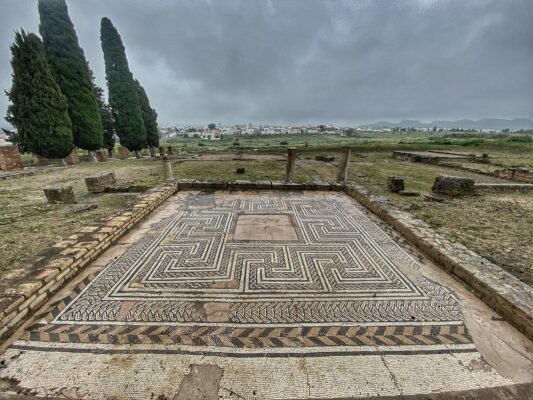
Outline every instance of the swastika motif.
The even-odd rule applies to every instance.
[[[37,324],[28,331],[27,340],[88,343],[166,343],[222,347],[316,347],[380,345],[384,346],[419,345],[464,345],[472,342],[464,325],[459,303],[452,291],[422,276],[417,263],[354,204],[332,198],[281,197],[274,199],[244,199],[229,196],[226,200],[211,207],[196,208],[184,207],[160,222],[122,255],[93,278],[87,278],[74,293],[51,310],[46,324]],[[243,240],[234,238],[237,221],[242,215],[257,215],[284,216],[277,220],[292,221],[297,240]]]

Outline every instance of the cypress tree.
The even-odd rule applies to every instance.
[[[17,128],[17,134],[19,142],[25,150],[30,151],[47,158],[64,158],[73,150],[72,126],[68,113],[67,101],[55,80],[45,58],[42,42],[37,35],[23,31],[15,33],[15,41],[10,47],[12,55],[11,62],[13,70],[12,79],[12,87],[6,93],[11,103],[8,107],[6,120]]]
[[[103,133],[98,105],[93,91],[90,77],[91,73],[83,51],[79,45],[78,39],[72,22],[69,16],[65,0],[39,0],[38,7],[40,18],[40,24],[39,28],[43,41],[47,60],[60,87],[68,102],[69,115],[72,122],[74,142],[77,147],[91,151],[101,148]]]
[[[146,130],[147,136],[147,145],[150,149],[152,156],[154,153],[153,147],[159,147],[159,135],[157,121],[157,113],[155,109],[151,108],[149,100],[145,90],[137,79],[135,81],[144,124]]]
[[[103,89],[97,85],[93,83],[93,89],[98,102],[99,106],[103,129],[103,142],[104,146],[108,151],[110,157],[112,156],[112,152],[114,148],[115,144],[115,133],[113,116],[111,110],[110,106],[106,103],[104,98]]]
[[[129,69],[124,47],[120,35],[109,19],[104,17],[101,21],[101,43],[104,56],[107,86],[108,84],[109,103],[111,107],[115,124],[115,129],[121,144],[131,151],[136,151],[139,158],[138,151],[142,150],[145,146],[147,141],[146,132],[143,120],[138,96],[133,76]]]

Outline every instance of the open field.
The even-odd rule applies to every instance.
[[[129,160],[103,163],[83,163],[77,166],[55,169],[49,173],[15,179],[0,181],[0,235],[1,239],[0,244],[0,276],[2,276],[2,286],[0,290],[18,277],[21,271],[31,267],[31,262],[38,258],[39,254],[63,238],[68,236],[85,224],[89,224],[108,214],[121,209],[126,209],[137,195],[136,193],[110,193],[96,194],[88,193],[83,178],[104,171],[114,171],[119,183],[130,182],[137,185],[153,185],[162,181],[162,167],[159,162],[148,160]],[[47,204],[42,188],[53,183],[60,183],[72,185],[78,200],[78,205]],[[96,204],[98,208],[79,212],[77,210],[79,204]]]
[[[187,156],[173,162],[174,175],[179,178],[207,180],[283,180],[285,172],[285,155],[287,146],[297,146],[299,157],[294,181],[334,181],[336,173],[335,165],[313,160],[315,155],[331,155],[336,157],[341,146],[352,146],[349,181],[363,185],[375,193],[385,196],[392,202],[430,224],[437,231],[462,243],[505,268],[527,283],[533,284],[533,248],[529,245],[533,224],[533,193],[486,194],[439,203],[427,201],[423,195],[429,194],[435,177],[439,175],[459,175],[473,178],[478,182],[499,182],[497,178],[460,171],[440,166],[420,164],[397,160],[390,157],[393,149],[411,150],[434,149],[489,153],[492,162],[504,165],[533,166],[533,143],[486,139],[470,144],[471,139],[453,139],[451,144],[439,144],[426,135],[401,134],[393,135],[369,134],[365,137],[309,136],[239,137],[240,146],[231,145],[238,139],[232,137],[198,146],[200,140],[194,138],[173,140],[172,145],[190,154],[203,153],[195,159]],[[82,224],[86,224],[116,210],[127,208],[136,193],[88,194],[82,178],[100,171],[115,170],[118,182],[146,185],[153,185],[163,180],[160,160],[131,160],[103,163],[84,163],[45,174],[0,182],[0,237],[7,239],[0,241],[0,273],[5,281],[16,278],[21,269],[28,268],[41,252],[62,238],[68,236]],[[72,184],[81,204],[98,204],[96,209],[76,213],[73,206],[47,205],[42,189],[45,185],[58,182]],[[388,175],[405,176],[407,189],[420,192],[420,197],[403,197],[389,192],[385,186]],[[236,168],[245,168],[245,174],[236,174]]]

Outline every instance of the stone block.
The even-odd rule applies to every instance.
[[[405,189],[404,178],[399,176],[389,176],[388,179],[388,189],[392,192],[397,193],[404,190]]]
[[[438,176],[435,180],[431,190],[435,193],[453,197],[469,195],[474,195],[474,185],[475,181],[472,179],[462,177],[452,176]]]
[[[114,172],[105,172],[98,175],[92,176],[85,178],[85,181],[88,191],[94,193],[99,193],[104,192],[107,188],[112,187],[116,185],[116,180]]]
[[[72,186],[68,185],[51,185],[44,188],[43,189],[46,197],[49,203],[65,203],[72,204],[77,202],[75,194]]]
[[[122,160],[128,159],[129,155],[129,152],[127,148],[121,146],[120,148],[119,146],[119,158]]]
[[[228,182],[228,190],[267,190],[272,188],[271,181],[259,181],[241,180],[237,180],[239,181]]]
[[[107,150],[97,150],[96,153],[96,158],[98,162],[107,162],[108,160],[108,154]]]
[[[74,147],[71,153],[66,157],[64,159],[67,165],[76,165],[80,163],[78,155],[77,149],[78,148]]]
[[[10,171],[23,170],[24,166],[19,152],[17,146],[13,145],[7,146],[0,146],[0,170],[6,171]]]

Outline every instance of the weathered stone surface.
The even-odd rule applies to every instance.
[[[104,192],[107,187],[112,187],[116,185],[116,180],[114,172],[105,172],[98,175],[92,176],[85,178],[85,181],[88,191],[94,193],[99,193]]]
[[[49,203],[75,203],[77,202],[75,194],[73,190],[72,186],[66,185],[51,185],[43,188],[45,195]]]
[[[396,193],[404,190],[405,189],[404,178],[399,176],[389,176],[388,179],[388,188],[391,192],[395,192]]]
[[[228,190],[256,190],[271,189],[272,185],[271,181],[259,181],[241,180],[237,180],[239,181],[228,182]]]
[[[342,147],[341,150],[338,166],[337,173],[336,182],[338,183],[342,183],[346,181],[348,172],[348,166],[350,158],[351,152],[351,148],[347,147]]]
[[[96,158],[98,162],[107,162],[108,160],[108,154],[107,150],[97,150],[96,153]]]
[[[8,146],[0,146],[0,170],[7,171],[12,171],[25,169],[19,152],[17,146],[13,145]]]
[[[67,165],[76,165],[80,163],[78,155],[77,149],[78,148],[74,147],[71,153],[66,157],[64,159]]]
[[[435,180],[431,190],[435,193],[441,194],[452,197],[470,195],[474,194],[474,185],[475,181],[472,179],[462,177],[454,176],[438,176]]]
[[[165,179],[171,179],[173,176],[173,172],[171,163],[168,157],[164,155],[163,160],[163,167]]]
[[[128,158],[129,156],[129,152],[127,148],[121,146],[120,148],[119,146],[119,158],[122,160],[124,160]]]

